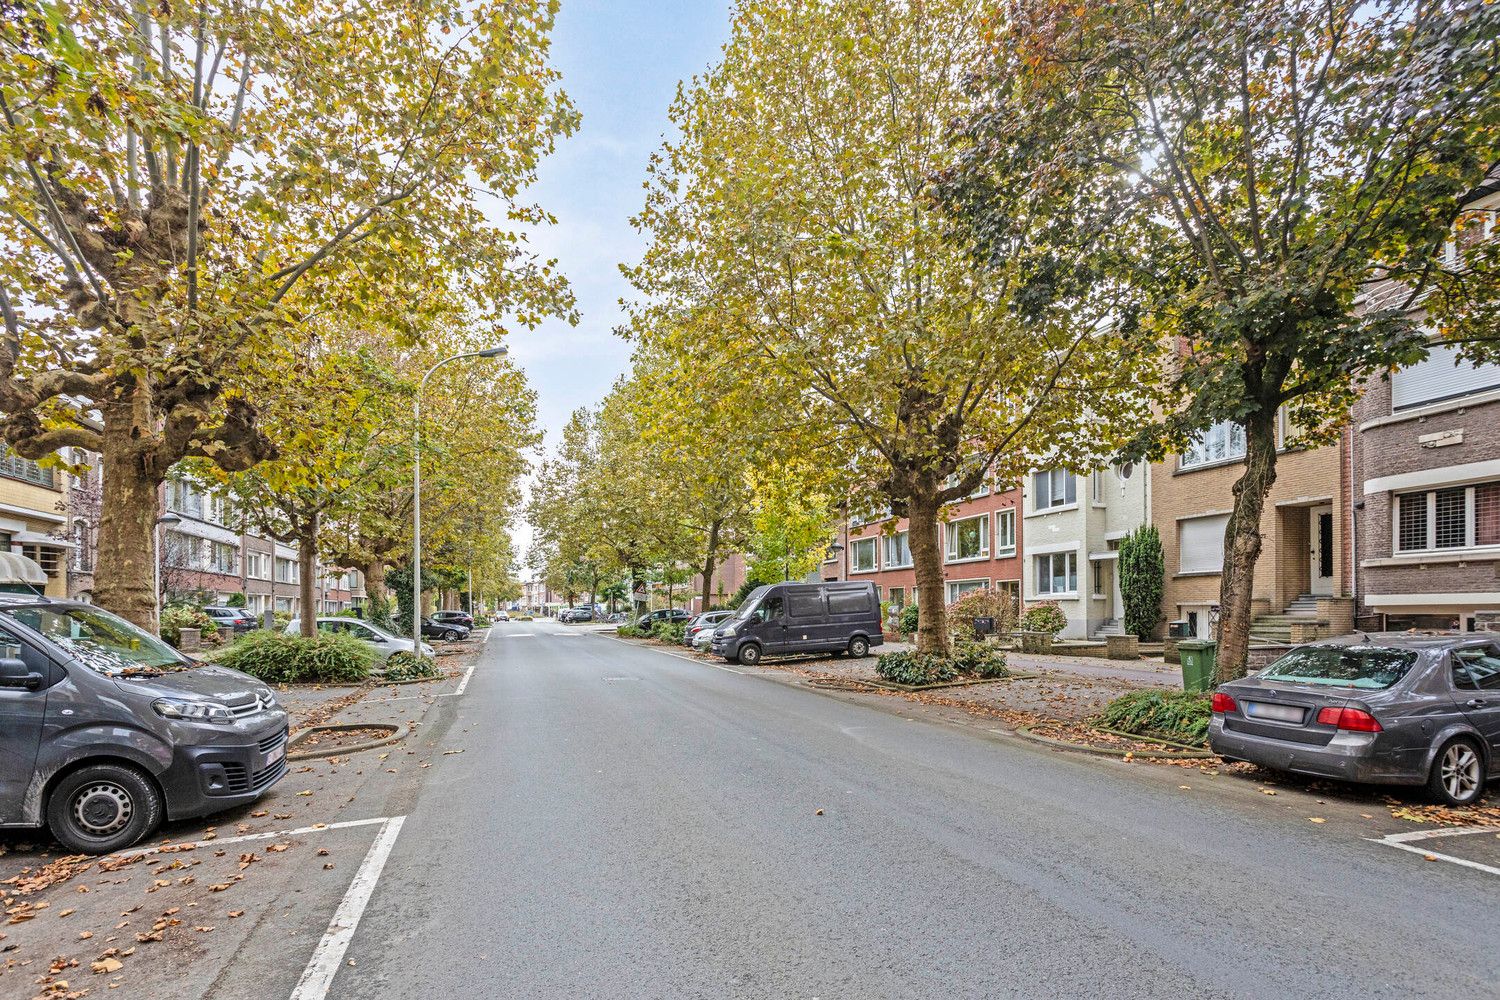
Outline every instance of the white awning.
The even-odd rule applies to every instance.
[[[45,547],[64,549],[74,549],[78,546],[73,542],[37,532],[26,530],[18,532],[11,533],[11,543],[32,544]]]
[[[12,585],[45,586],[48,581],[47,574],[36,562],[17,553],[0,550],[0,585]]]
[[[1115,550],[1098,552],[1090,552],[1088,558],[1092,561],[1100,561],[1117,560],[1119,557],[1119,552]]]

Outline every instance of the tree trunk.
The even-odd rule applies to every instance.
[[[102,485],[102,508],[99,523],[94,593],[97,604],[152,632],[157,632],[156,574],[158,557],[155,538],[160,480],[150,473],[132,435],[134,423],[129,403],[111,405],[103,409]]]
[[[713,576],[717,561],[716,557],[719,543],[719,535],[722,523],[720,519],[716,519],[709,525],[705,558],[702,575],[702,611],[706,612],[710,609],[711,589]]]
[[[385,561],[377,558],[366,563],[363,569],[367,603],[387,598],[385,582]]]
[[[315,514],[310,523],[298,536],[300,630],[302,637],[311,638],[316,635],[318,610],[315,606],[315,586],[317,543],[317,518]]]
[[[918,621],[917,648],[919,653],[947,656],[951,652],[947,626],[942,562],[937,539],[938,531],[936,489],[927,489],[920,496],[913,494],[908,503],[908,538],[913,562],[920,609]]]
[[[1224,568],[1221,577],[1220,609],[1217,627],[1217,681],[1223,682],[1243,677],[1246,672],[1251,621],[1254,573],[1262,547],[1261,520],[1266,499],[1276,479],[1276,459],[1274,414],[1256,418],[1246,426],[1247,450],[1245,470],[1233,488],[1234,505],[1226,527]]]

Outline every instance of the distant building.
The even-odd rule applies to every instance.
[[[23,555],[39,565],[46,575],[44,594],[54,597],[68,597],[69,552],[75,547],[69,536],[66,498],[67,476],[58,470],[18,456],[8,450],[0,449],[0,549]]]

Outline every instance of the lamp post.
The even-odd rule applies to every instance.
[[[843,573],[842,554],[845,549],[845,545],[836,540],[829,548],[834,555],[836,568],[835,582],[842,580]]]
[[[155,548],[154,559],[154,604],[159,630],[162,607],[161,590],[161,565],[163,556],[162,545],[162,526],[169,526],[179,524],[181,519],[178,515],[169,511],[155,520],[153,531],[153,540]]]
[[[421,471],[421,398],[428,380],[437,369],[451,362],[475,357],[492,358],[508,354],[508,347],[499,346],[479,351],[462,353],[445,358],[430,367],[420,380],[414,401],[414,421],[413,432],[414,454],[413,489],[413,552],[412,565],[413,579],[412,624],[413,656],[421,657],[421,509],[420,505]]]

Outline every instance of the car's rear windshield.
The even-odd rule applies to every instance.
[[[172,647],[122,618],[93,607],[36,606],[9,609],[8,615],[45,636],[81,663],[103,674],[118,676],[181,669],[189,665]]]
[[[1340,686],[1369,690],[1388,689],[1406,675],[1417,660],[1415,651],[1384,647],[1355,646],[1351,647],[1310,647],[1294,650],[1266,667],[1258,676],[1263,679],[1319,685]]]

